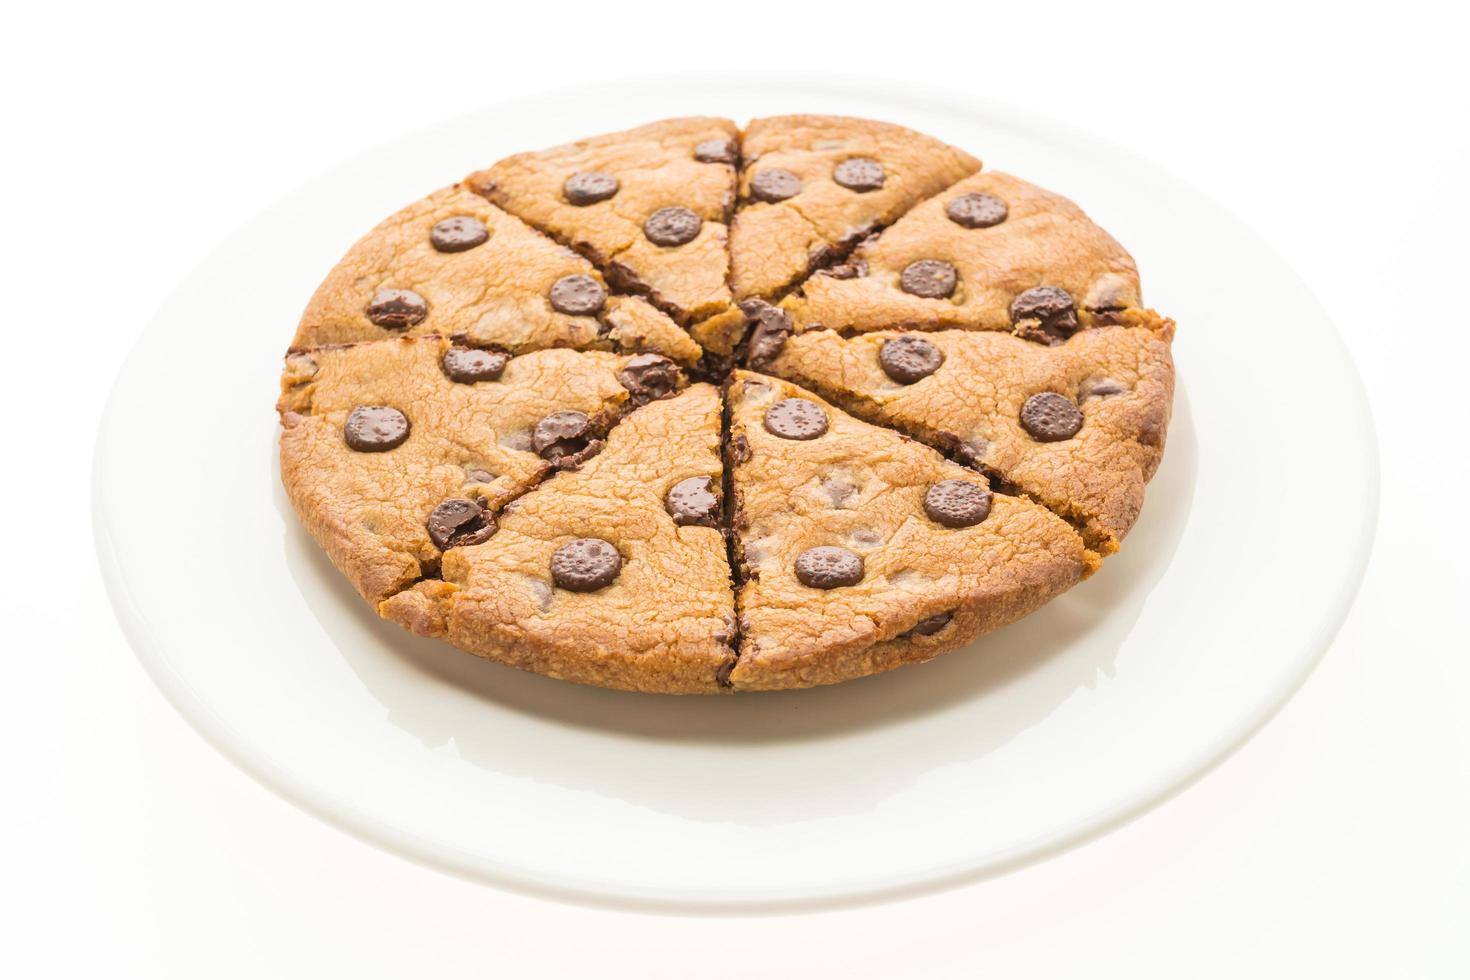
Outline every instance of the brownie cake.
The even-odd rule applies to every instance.
[[[736,123],[716,118],[674,119],[505,159],[390,216],[349,251],[311,298],[286,357],[278,406],[282,479],[302,524],[379,615],[480,656],[561,679],[664,694],[783,689],[832,683],[930,659],[1030,613],[1095,571],[1132,528],[1163,451],[1173,395],[1172,322],[1143,306],[1136,267],[1127,252],[1068,199],[982,165],[964,151],[900,126],[856,118],[798,115]]]

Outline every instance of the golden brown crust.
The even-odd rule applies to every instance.
[[[541,151],[514,155],[466,179],[469,185],[495,203],[585,255],[622,284],[647,290],[659,306],[668,310],[682,322],[695,322],[730,309],[726,223],[734,205],[735,169],[733,163],[696,160],[695,147],[708,142],[735,143],[739,133],[734,123],[727,119],[694,117],[665,120],[630,130],[598,136]],[[686,207],[703,220],[696,238],[678,246],[662,246],[650,240],[643,229],[650,216],[663,207]],[[613,196],[581,206],[570,202],[563,190],[567,179],[584,171],[614,176],[620,184]]]
[[[732,484],[738,509],[736,528],[745,580],[739,594],[743,647],[730,681],[739,689],[775,689],[831,683],[934,657],[1030,612],[1092,572],[1097,560],[1067,523],[1024,498],[994,495],[989,516],[970,528],[944,528],[926,515],[923,500],[930,487],[947,479],[985,485],[984,477],[893,431],[858,421],[793,384],[748,372],[736,372],[730,386]],[[863,557],[865,574],[857,584],[822,590],[801,583],[794,570],[797,557],[808,548],[843,547]],[[789,397],[817,403],[828,421],[825,435],[805,440],[781,438],[762,423],[770,407]],[[903,636],[925,618],[949,613],[950,623],[931,636]]]
[[[743,164],[739,184],[741,207],[731,226],[731,282],[736,298],[772,297],[793,284],[835,251],[848,247],[873,229],[888,224],[916,204],[979,169],[980,162],[963,151],[906,128],[882,122],[838,116],[792,115],[753,120],[746,129],[742,145]],[[801,181],[801,192],[781,202],[765,203],[751,198],[751,180],[768,167],[789,171]],[[859,193],[836,182],[833,171],[842,162],[857,158],[873,159],[883,166],[884,178],[880,188]]]
[[[980,161],[932,138],[886,122],[799,114],[752,121],[743,135],[726,119],[678,118],[506,159],[393,215],[355,245],[317,290],[303,317],[281,379],[281,474],[293,506],[316,541],[383,617],[486,658],[558,678],[635,691],[697,694],[829,684],[933,658],[1034,610],[1094,571],[1133,525],[1163,450],[1172,399],[1171,322],[1143,307],[1133,259],[1069,200],[1002,173],[979,173]],[[553,466],[532,449],[534,424],[563,408],[591,415],[601,451]],[[381,453],[350,449],[343,427],[356,406],[392,405],[410,421],[406,439]],[[583,537],[607,541],[622,561],[611,581],[576,582],[550,572],[556,549]],[[957,528],[924,505],[928,489],[946,479],[994,489],[985,519]],[[496,382],[453,383],[440,367],[445,349],[460,343],[515,353]],[[685,382],[662,361],[630,363],[633,352],[654,352],[716,376],[741,357],[768,374],[736,371],[724,395],[704,383],[634,410],[633,405]],[[829,428],[817,438],[782,438],[763,425],[766,410],[784,397],[810,402]],[[733,498],[717,518],[697,488],[701,516],[674,522],[666,497],[671,486],[694,476]],[[1076,429],[1039,442],[1019,420],[1026,399],[1049,391],[1081,406],[1049,405]],[[425,523],[438,503],[477,500],[467,545],[436,516],[437,546]],[[880,366],[879,351],[902,328],[939,349],[943,363],[908,343],[908,362]],[[802,553],[823,546],[850,580],[820,588]],[[1067,291],[1074,308],[1030,296],[1031,319],[1011,316],[1016,296],[1043,284]],[[901,285],[904,269],[923,258],[953,265],[954,292],[943,299],[944,267]],[[1002,199],[1004,221],[988,197],[963,222],[950,218],[949,203],[968,194]],[[787,169],[800,190],[786,193],[761,175]],[[565,276],[584,276],[580,290],[559,290],[556,310],[551,287]],[[662,208],[688,208],[700,218],[653,221]],[[567,178],[591,170],[617,178],[583,180],[566,192]],[[454,217],[474,219],[456,235],[435,226]]]
[[[673,485],[691,477],[708,477],[716,489],[721,483],[719,396],[710,385],[696,385],[673,399],[654,402],[631,413],[610,433],[606,449],[576,471],[560,473],[505,509],[496,536],[482,544],[445,553],[441,583],[424,583],[381,604],[382,614],[421,634],[440,637],[472,653],[549,676],[606,687],[664,693],[715,693],[724,690],[719,676],[733,661],[733,597],[722,532],[713,526],[676,526],[665,507],[665,495]],[[557,587],[550,574],[551,555],[570,540],[597,537],[615,545],[624,562],[616,581],[594,592],[580,593]]]
[[[696,365],[704,353],[701,346],[663,313],[652,306],[645,300],[636,296],[613,295],[608,297],[602,318],[605,338],[612,350],[630,353],[653,352],[665,356],[686,367]]]
[[[723,313],[710,317],[695,324],[690,327],[690,335],[704,349],[717,356],[728,356],[735,352],[744,336],[747,324],[745,314],[736,306]]]
[[[563,408],[603,417],[619,412],[630,396],[616,375],[629,358],[600,352],[542,351],[511,358],[499,381],[462,384],[448,380],[439,363],[450,342],[439,337],[390,340],[289,355],[282,382],[280,459],[283,482],[295,510],[310,533],[362,595],[375,603],[402,589],[438,565],[440,554],[424,527],[431,509],[447,498],[481,498],[492,512],[540,480],[549,467],[529,446],[529,432],[544,416]],[[394,406],[410,420],[408,440],[388,452],[355,452],[343,439],[344,422],[355,407]]]
[[[1130,255],[1068,199],[1006,174],[992,171],[971,176],[912,209],[877,238],[856,248],[848,265],[862,274],[847,279],[818,274],[784,303],[799,330],[813,324],[848,333],[899,328],[926,329],[954,328],[1011,331],[1010,303],[1031,287],[1051,285],[1069,292],[1079,312],[1134,307],[1142,304],[1136,267]],[[948,298],[926,298],[905,292],[899,284],[904,268],[922,259],[949,262],[958,272],[956,291]],[[1001,199],[1009,211],[1004,221],[990,227],[968,228],[950,219],[946,210],[954,199],[979,192]]]
[[[461,185],[443,189],[391,216],[358,242],[329,274],[306,307],[292,349],[420,335],[465,336],[471,343],[515,352],[563,347],[612,350],[621,338],[608,332],[599,318],[638,318],[638,344],[689,365],[698,360],[699,349],[677,325],[638,298],[612,297],[600,314],[573,316],[555,310],[549,298],[552,285],[563,276],[586,275],[601,283],[601,277],[587,260],[542,235]],[[388,329],[371,321],[367,310],[381,290],[412,290],[428,304],[423,320],[403,329]],[[490,237],[481,245],[458,252],[438,252],[430,242],[431,229],[440,221],[459,216],[471,217],[484,223]]]
[[[893,427],[981,466],[1083,527],[1090,546],[1104,554],[1115,552],[1143,506],[1144,489],[1161,459],[1171,411],[1174,377],[1170,346],[1173,323],[1136,310],[1128,321],[1148,326],[1109,326],[1083,330],[1059,346],[1048,346],[993,332],[937,331],[921,335],[944,354],[943,366],[927,377],[907,386],[889,378],[879,363],[879,350],[896,332],[869,333],[847,340],[830,331],[812,330],[789,339],[770,371],[817,390],[861,417]],[[1020,426],[1020,410],[1030,395],[1051,391],[1079,403],[1084,423],[1072,439],[1039,443]],[[1121,393],[1088,397],[1087,392],[1105,379],[1115,382]]]

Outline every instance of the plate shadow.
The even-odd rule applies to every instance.
[[[284,549],[290,571],[314,610],[329,605],[334,625],[343,611],[353,627],[347,635],[329,632],[345,660],[406,729],[414,731],[413,711],[402,710],[422,698],[422,691],[401,699],[397,665],[383,662],[389,656],[409,665],[423,678],[447,684],[507,710],[548,719],[562,725],[644,738],[740,743],[836,736],[887,726],[970,701],[1006,685],[1087,639],[1086,646],[1097,654],[1078,664],[1072,680],[1084,685],[1105,670],[1136,619],[1154,584],[1162,577],[1182,535],[1194,489],[1197,449],[1186,396],[1178,392],[1166,457],[1150,487],[1146,507],[1125,545],[1093,578],[1024,619],[933,661],[828,687],[723,697],[655,696],[587,687],[534,675],[465,654],[441,642],[415,636],[376,616],[332,565],[297,520],[273,467],[273,496],[286,526]]]

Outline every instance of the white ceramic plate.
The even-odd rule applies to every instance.
[[[1376,513],[1376,455],[1369,414],[1353,368],[1323,312],[1289,268],[1223,210],[1168,175],[1098,140],[950,92],[900,90],[860,80],[713,76],[632,80],[504,104],[371,151],[308,185],[255,221],[204,262],[151,324],[122,370],[100,431],[94,476],[98,548],[117,611],[144,665],[182,713],[218,748],[277,792],[366,839],[448,869],[550,894],[688,909],[799,906],[899,893],[1008,868],[1113,826],[1165,797],[1229,753],[1279,708],[1323,652],[1348,608],[1363,566]],[[277,484],[274,405],[280,357],[312,288],[357,236],[399,206],[505,154],[675,114],[724,114],[738,119],[784,111],[837,112],[897,120],[970,149],[987,162],[1074,197],[1136,254],[1151,304],[1177,318],[1180,389],[1166,457],[1135,532],[1095,578],[1023,621],[937,662],[827,689],[729,698],[671,699],[579,688],[483,662],[375,619],[301,530]]]

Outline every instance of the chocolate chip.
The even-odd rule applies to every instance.
[[[283,373],[283,382],[290,384],[294,387],[303,385],[316,375],[319,369],[317,361],[308,354],[301,352],[288,354],[285,360],[285,369]]]
[[[742,465],[754,457],[745,435],[737,434],[730,438],[728,454],[731,466]]]
[[[829,500],[833,508],[842,509],[847,507],[858,496],[859,488],[850,480],[842,476],[827,476],[820,481],[820,487]]]
[[[986,439],[978,437],[962,440],[950,433],[940,432],[941,436],[948,437],[956,457],[959,462],[978,468],[988,452],[990,444]],[[999,488],[992,478],[992,489],[1002,492]]]
[[[720,163],[734,165],[738,158],[738,150],[733,140],[714,139],[702,142],[697,145],[694,150],[694,157],[698,162],[713,163]]]
[[[1025,290],[1014,298],[1010,306],[1010,315],[1013,322],[1025,318],[1049,319],[1075,310],[1073,298],[1064,290],[1056,286],[1042,285]]]
[[[724,618],[724,624],[715,630],[712,635],[717,644],[729,646],[738,634],[736,623],[733,617],[727,614]]]
[[[1008,216],[1008,208],[1005,202],[999,198],[990,194],[977,192],[964,194],[951,199],[947,204],[946,213],[950,220],[966,228],[974,229],[990,227],[1005,221]]]
[[[812,245],[809,249],[807,268],[807,274],[815,273],[824,268],[828,262],[836,257],[837,251],[831,244],[820,242]]]
[[[431,540],[441,551],[454,547],[463,547],[481,543],[489,539],[496,532],[496,524],[478,501],[461,498],[451,498],[443,501],[432,510],[426,523],[426,527]]]
[[[376,325],[386,329],[403,330],[419,323],[425,319],[428,313],[428,304],[418,293],[404,289],[380,289],[373,297],[366,311],[367,318]]]
[[[823,590],[855,585],[862,581],[865,573],[863,558],[846,548],[822,546],[805,550],[796,559],[794,569],[797,579],[806,586]]]
[[[344,426],[344,438],[349,448],[361,452],[384,452],[400,446],[409,436],[410,423],[404,414],[395,408],[384,406],[357,406],[350,414]]]
[[[747,365],[754,370],[761,371],[769,367],[779,355],[792,331],[792,323],[786,312],[764,300],[750,299],[740,302],[740,309],[745,313],[747,325],[753,324],[747,349]]]
[[[493,482],[496,478],[494,474],[488,470],[481,467],[467,467],[465,473],[467,483],[487,484]]]
[[[451,380],[460,383],[470,383],[499,380],[509,358],[505,353],[453,346],[444,353],[442,360],[442,369]]]
[[[793,197],[802,190],[801,180],[792,172],[779,168],[769,168],[757,172],[750,180],[750,196],[758,201],[773,203]]]
[[[714,493],[712,480],[704,475],[685,479],[674,485],[666,494],[665,507],[677,526],[698,525],[715,527],[720,504],[718,497]]]
[[[902,384],[912,384],[934,373],[943,363],[944,357],[940,350],[929,341],[914,334],[905,334],[883,342],[879,352],[880,365],[889,378]]]
[[[466,251],[482,244],[489,239],[489,231],[483,222],[471,216],[455,216],[441,221],[434,225],[430,233],[430,242],[437,251],[445,253],[454,253]]]
[[[678,246],[694,240],[699,234],[702,224],[702,219],[687,207],[661,207],[647,218],[643,226],[645,236],[654,244],[666,247]]]
[[[846,280],[865,277],[868,273],[868,267],[866,261],[859,259],[853,259],[845,263],[820,270],[815,274],[834,279]]]
[[[786,398],[772,405],[765,413],[763,423],[765,430],[783,439],[806,441],[821,437],[828,430],[828,420],[822,408],[813,402],[799,398]]]
[[[622,557],[613,545],[604,540],[596,538],[580,538],[559,547],[551,558],[550,569],[552,578],[557,586],[572,592],[592,592],[611,584],[619,575],[622,565]]]
[[[630,358],[618,374],[619,381],[631,394],[634,403],[640,405],[667,397],[677,389],[681,376],[678,367],[667,358],[657,354],[645,353]]]
[[[967,481],[950,479],[935,484],[926,491],[923,501],[924,510],[928,517],[936,523],[949,528],[966,528],[980,523],[988,517],[992,502],[992,492],[984,486]]]
[[[563,195],[566,201],[575,206],[586,206],[611,198],[618,192],[620,185],[618,178],[608,173],[596,171],[580,171],[567,178],[563,185]]]
[[[1020,425],[1038,442],[1053,442],[1069,439],[1079,431],[1083,423],[1083,416],[1076,404],[1064,396],[1054,392],[1042,392],[1028,397],[1020,412]]]
[[[952,621],[953,616],[952,612],[944,612],[923,619],[908,631],[906,635],[915,635],[928,636],[939,632]]]
[[[550,302],[553,308],[562,313],[570,315],[591,315],[601,310],[606,300],[606,290],[596,279],[584,274],[575,274],[562,277],[552,285],[549,295]]]
[[[1125,393],[1128,389],[1122,382],[1106,377],[1092,377],[1083,381],[1079,387],[1078,398],[1079,405],[1092,398],[1113,396]]]
[[[901,273],[900,284],[903,291],[924,298],[944,299],[952,295],[956,287],[958,279],[957,271],[952,264],[941,260],[925,259],[910,263]]]
[[[537,454],[552,462],[557,462],[566,457],[577,454],[588,446],[591,427],[590,418],[584,413],[573,410],[560,410],[547,415],[535,425],[532,435],[532,445]]]
[[[844,187],[859,193],[874,191],[882,187],[885,179],[884,169],[878,161],[868,158],[851,158],[837,165],[833,173],[834,181]]]
[[[1010,305],[1009,314],[1018,335],[1026,339],[1051,345],[1061,343],[1077,331],[1078,325],[1073,298],[1066,291],[1056,286],[1043,285],[1028,289],[1016,296]]]

